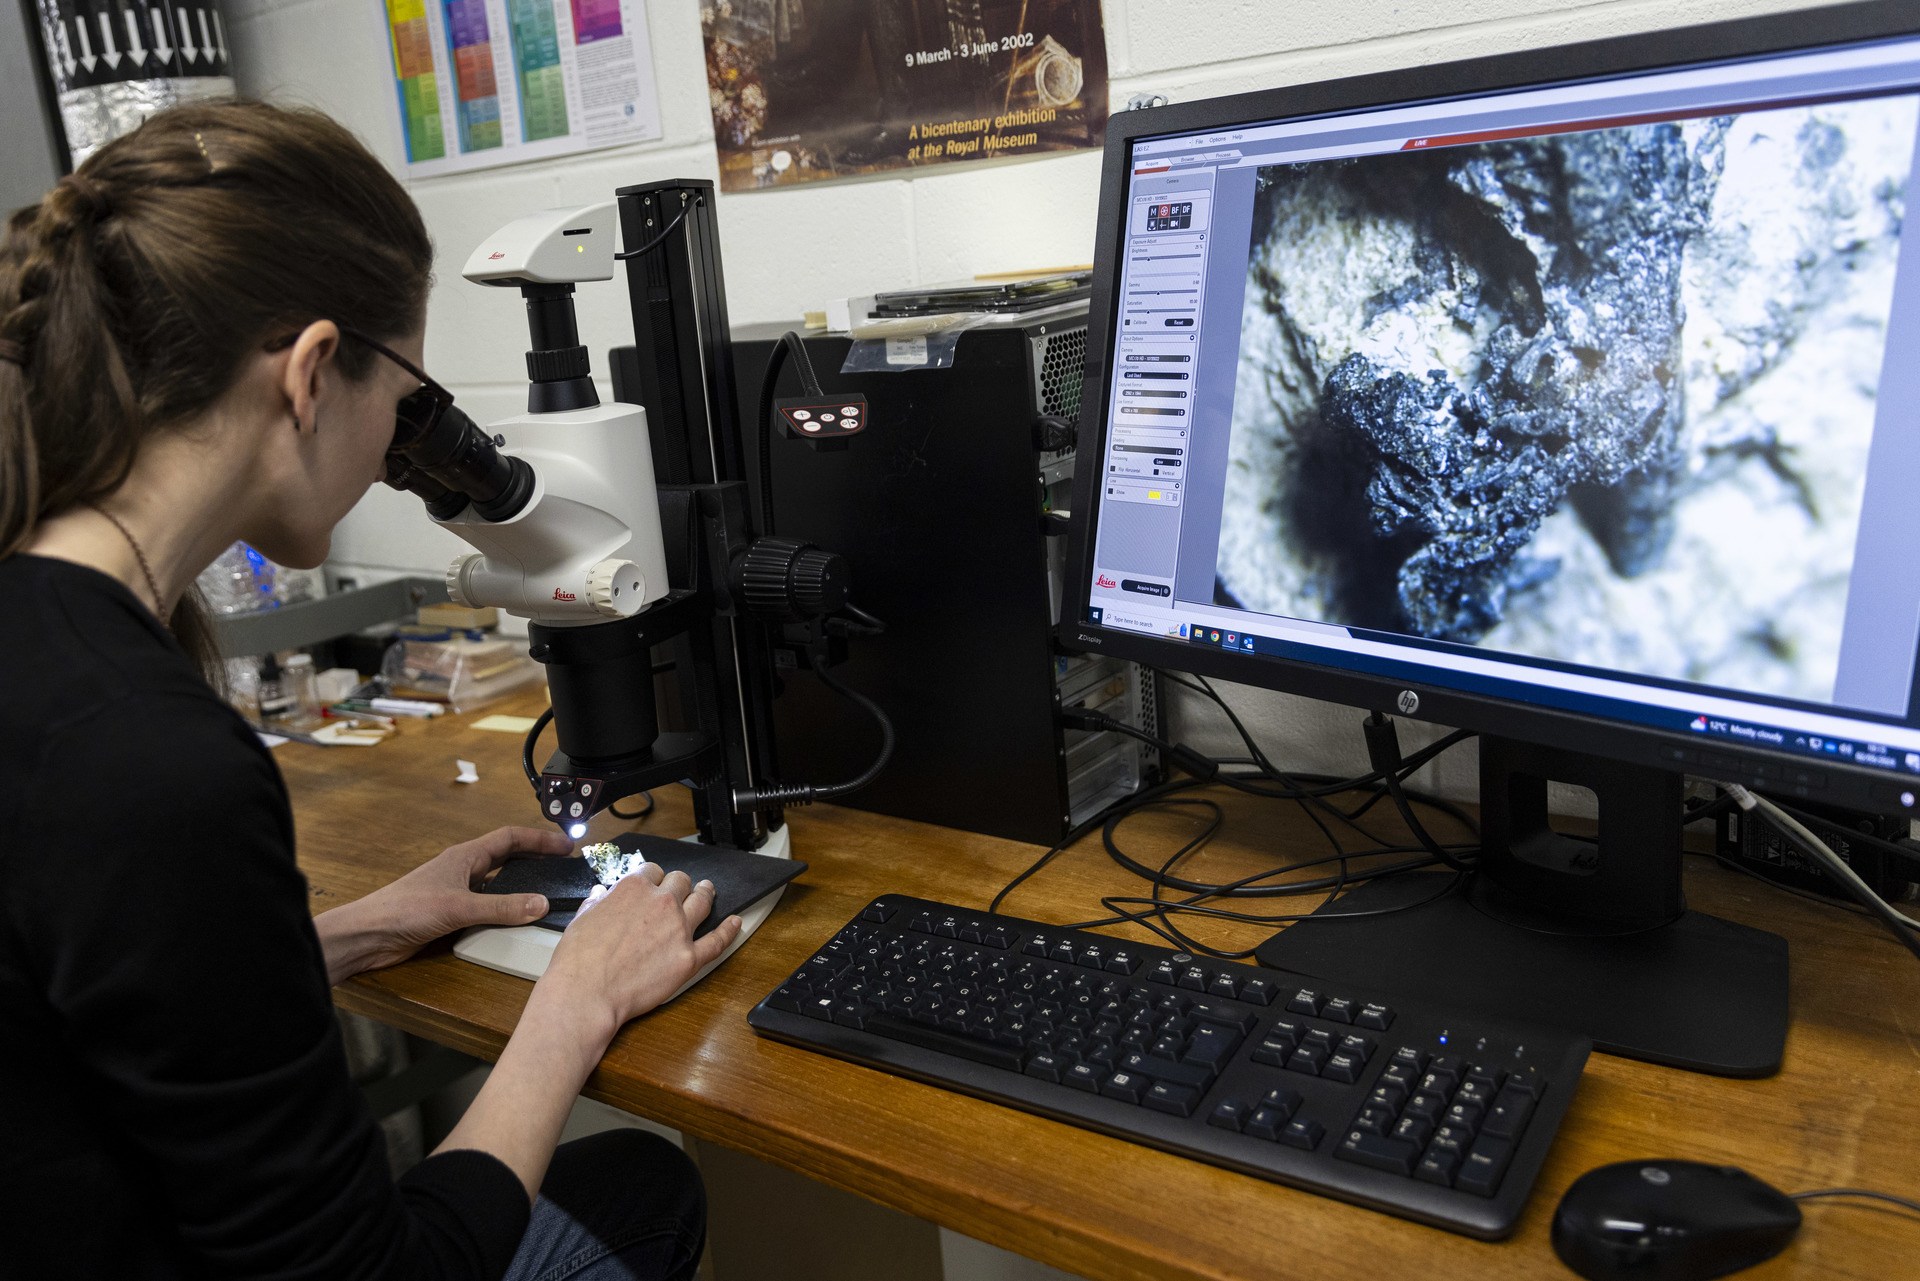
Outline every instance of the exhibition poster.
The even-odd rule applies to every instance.
[[[409,177],[424,177],[655,139],[662,134],[644,0],[383,0]]]
[[[723,190],[735,191],[921,168],[934,165],[1098,147],[1103,144],[1109,97],[1104,34],[1098,0],[700,0],[709,90]]]

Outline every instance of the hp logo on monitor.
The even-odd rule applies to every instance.
[[[1420,703],[1418,694],[1411,690],[1402,690],[1399,694],[1397,700],[1398,711],[1405,715],[1411,715],[1418,711]]]

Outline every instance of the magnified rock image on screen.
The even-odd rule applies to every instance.
[[[1262,168],[1259,174],[1216,588],[1221,601],[1258,611],[1824,702],[1832,697],[1915,142],[1916,99],[1908,95]]]

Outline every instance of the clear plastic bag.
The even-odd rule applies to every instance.
[[[394,696],[445,702],[454,712],[463,712],[543,679],[543,668],[528,657],[521,643],[505,638],[483,637],[476,639],[465,635],[430,639],[406,638],[387,648],[381,672]]]
[[[198,584],[210,612],[216,616],[245,613],[275,607],[279,602],[276,592],[277,566],[245,543],[234,543],[199,575]]]

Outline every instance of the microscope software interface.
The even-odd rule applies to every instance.
[[[1132,150],[1089,622],[1421,681],[1920,775],[1920,730],[1910,726],[1920,619],[1920,339],[1920,261],[1900,261],[1920,105],[1920,41],[1911,38],[1137,142]]]

